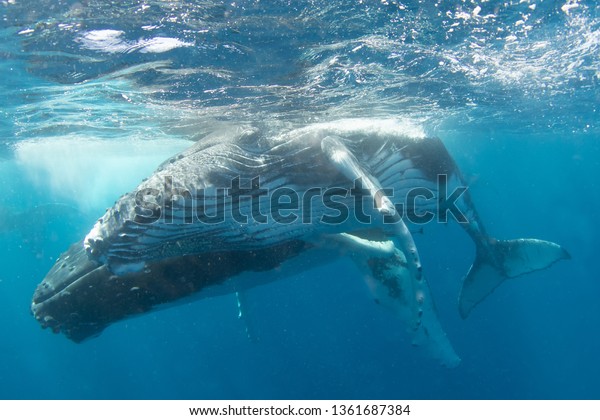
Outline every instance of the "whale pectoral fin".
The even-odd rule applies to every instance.
[[[342,238],[347,241],[355,240],[355,245],[372,252],[357,252],[353,254],[354,261],[367,273],[367,283],[377,302],[390,309],[401,319],[413,336],[413,344],[425,348],[431,356],[450,368],[456,366],[460,361],[439,322],[428,286],[422,274],[422,267],[416,246],[409,230],[397,212],[391,200],[387,197],[378,180],[362,168],[355,156],[343,143],[343,139],[330,135],[322,140],[321,147],[328,160],[350,181],[360,180],[363,187],[372,197],[378,212],[393,222],[393,234],[401,250],[392,245],[392,252],[382,256],[373,255],[372,251],[377,248],[371,241],[354,239],[349,234]],[[385,223],[385,218],[381,219]]]
[[[562,259],[567,259],[571,258],[566,250],[556,243],[534,239],[518,239],[514,240],[495,240],[486,245],[478,245],[476,259],[464,280],[459,300],[459,311],[462,318],[466,318],[474,307],[488,296],[506,279],[517,277],[523,274],[543,269]]]
[[[335,136],[326,136],[321,143],[321,147],[325,155],[334,166],[348,179],[352,181],[361,179],[363,188],[367,190],[374,200],[376,208],[381,214],[388,217],[388,222],[392,222],[394,229],[394,234],[402,251],[408,257],[408,266],[413,277],[419,281],[422,276],[422,267],[416,246],[409,230],[399,214],[398,214],[392,201],[387,197],[378,180],[363,169],[354,155],[343,143],[343,139]]]
[[[437,360],[446,367],[455,367],[461,362],[440,323],[437,314],[426,279],[417,280],[411,274],[406,265],[406,260],[401,252],[396,250],[395,256],[386,258],[372,258],[368,263],[371,268],[371,275],[367,276],[366,281],[377,303],[389,309],[408,326],[408,330],[412,337],[412,344],[422,348],[433,358]]]
[[[392,241],[371,241],[348,234],[335,235],[338,243],[353,252],[348,253],[364,274],[367,285],[377,304],[391,311],[402,323],[411,336],[413,345],[421,347],[433,358],[437,360],[443,365],[449,367],[455,367],[460,363],[460,359],[455,352],[439,321],[431,295],[425,279],[416,279],[408,268],[406,259],[403,253],[395,247]]]
[[[337,169],[341,173],[350,181],[360,181],[363,187],[370,195],[373,199],[377,210],[383,214],[395,215],[396,211],[392,202],[385,194],[377,179],[363,169],[354,155],[343,143],[341,138],[336,136],[328,136],[321,140],[321,148],[327,158]]]

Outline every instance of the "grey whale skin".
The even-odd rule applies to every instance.
[[[93,227],[83,241],[74,244],[61,255],[34,293],[31,311],[42,326],[64,334],[76,343],[97,335],[107,326],[123,318],[144,313],[182,298],[240,291],[271,280],[270,275],[289,265],[292,272],[348,254],[364,273],[375,301],[393,310],[412,337],[414,343],[425,348],[442,363],[454,367],[459,361],[437,318],[413,239],[396,208],[403,208],[416,214],[427,210],[441,213],[436,198],[410,208],[406,197],[411,188],[424,187],[438,197],[442,188],[448,192],[465,185],[457,166],[439,139],[407,134],[394,125],[365,120],[350,120],[326,124],[318,124],[270,136],[253,127],[240,126],[210,134],[182,153],[166,161],[133,191],[122,196]],[[466,190],[454,203],[465,217],[461,224],[476,245],[476,259],[464,279],[459,301],[459,310],[463,319],[479,303],[506,279],[547,267],[559,260],[569,258],[569,254],[557,244],[535,239],[497,240],[487,234]],[[356,178],[362,181],[361,199],[372,221],[367,226],[355,216],[356,197],[338,195],[335,200],[350,209],[349,216],[339,223],[324,223],[322,218],[333,211],[318,200],[311,200],[311,220],[279,223],[274,220],[240,222],[231,217],[231,203],[223,198],[223,188],[230,188],[236,177],[242,187],[257,178],[267,193],[257,198],[262,208],[268,208],[271,193],[279,188],[289,188],[301,196],[311,189],[353,188]],[[219,205],[224,206],[226,218],[218,223],[205,223],[188,217],[200,208],[207,214],[215,215]],[[139,203],[150,191],[153,195],[151,214],[160,218],[148,222],[149,209]],[[251,215],[251,200],[240,200],[239,214]],[[383,223],[385,216],[394,223]],[[445,175],[440,185],[438,175]]]

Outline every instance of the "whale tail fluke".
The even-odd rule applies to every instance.
[[[498,287],[504,280],[549,267],[554,263],[562,259],[570,259],[569,253],[562,247],[556,243],[534,239],[517,239],[515,240],[491,240],[484,244],[478,244],[476,252],[476,258],[463,282],[459,300],[459,311],[462,318],[466,318],[475,306],[482,301]]]

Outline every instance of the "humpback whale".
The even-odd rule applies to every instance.
[[[460,361],[438,319],[410,225],[455,219],[476,244],[475,260],[464,279],[457,306],[463,319],[505,280],[544,268],[570,256],[559,244],[536,239],[499,240],[486,233],[460,171],[440,139],[403,133],[395,127],[366,120],[350,120],[341,122],[318,124],[274,134],[249,126],[239,126],[207,135],[187,150],[167,160],[134,190],[122,196],[97,222],[86,236],[63,253],[37,288],[32,299],[32,313],[41,325],[78,342],[99,335],[107,326],[126,317],[141,314],[187,297],[197,298],[224,293],[234,293],[346,255],[360,268],[375,302],[393,311],[412,337],[413,343],[447,366],[456,366]]]

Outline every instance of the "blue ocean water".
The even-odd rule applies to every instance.
[[[0,244],[1,253],[0,288],[0,399],[108,398],[179,399],[375,398],[448,399],[481,398],[599,398],[600,306],[596,246],[598,232],[600,148],[600,6],[592,1],[294,1],[10,1],[0,2]],[[104,210],[153,171],[161,161],[219,127],[244,122],[279,131],[348,117],[399,119],[443,140],[462,170],[488,232],[499,238],[537,237],[559,243],[570,251],[573,259],[503,284],[463,322],[455,308],[461,280],[474,258],[474,246],[458,225],[428,226],[416,238],[443,327],[463,362],[453,370],[439,366],[412,345],[395,319],[372,303],[357,269],[343,260],[252,290],[248,297],[259,339],[248,340],[233,296],[216,297],[125,320],[108,327],[98,338],[79,344],[41,329],[29,312],[33,291],[62,251],[85,235]]]

